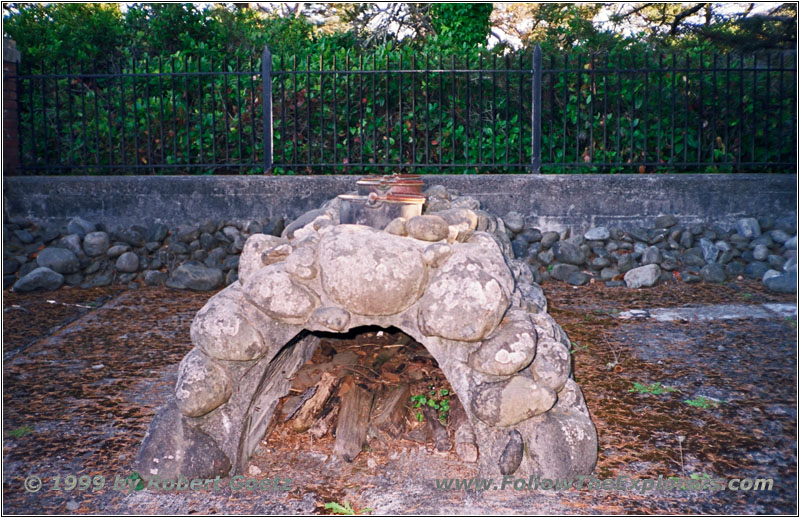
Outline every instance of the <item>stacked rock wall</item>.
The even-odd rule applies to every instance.
[[[424,345],[434,357],[463,404],[476,436],[483,473],[539,473],[555,476],[587,475],[593,470],[597,455],[597,435],[580,390],[572,378],[568,336],[547,313],[544,297],[527,266],[504,253],[508,241],[502,220],[481,211],[475,199],[454,196],[438,214],[395,220],[384,230],[340,224],[337,199],[309,214],[279,237],[255,234],[243,246],[238,280],[212,297],[195,318],[190,329],[194,348],[181,362],[175,396],[156,416],[141,448],[136,467],[145,474],[200,476],[241,472],[266,429],[279,398],[287,394],[291,376],[311,355],[319,340],[315,332],[343,332],[363,326],[396,327]],[[205,449],[214,463],[197,462]]]

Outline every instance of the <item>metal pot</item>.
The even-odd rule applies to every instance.
[[[391,193],[380,197],[376,192],[366,196],[346,194],[337,196],[341,200],[340,213],[340,223],[345,224],[359,224],[383,230],[393,219],[400,217],[407,219],[421,214],[423,205],[425,201],[425,196],[417,194],[397,194]]]
[[[390,176],[381,176],[363,177],[356,182],[359,195],[366,196],[374,192],[381,195],[390,194],[422,194],[423,182],[420,175],[410,174],[395,174]]]

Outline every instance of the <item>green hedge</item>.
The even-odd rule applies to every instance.
[[[380,173],[382,167],[351,167],[355,163],[456,163],[445,172],[526,172],[522,166],[502,167],[505,162],[528,164],[531,154],[531,52],[503,55],[477,51],[450,57],[406,49],[381,48],[368,55],[354,55],[328,48],[313,55],[273,58],[274,163],[333,163],[327,167],[276,167],[274,173]],[[543,57],[542,156],[545,172],[735,171],[737,161],[748,163],[747,170],[783,170],[779,163],[794,161],[796,92],[794,72],[780,71],[781,55],[716,56],[706,52],[676,56],[670,55],[619,51],[599,54]],[[63,169],[35,169],[31,172],[89,174],[126,173],[261,173],[263,160],[261,56],[225,60],[178,53],[168,58],[144,58],[120,64],[119,75],[96,75],[92,67],[71,67],[69,78],[48,76],[68,70],[23,65],[20,96],[23,163],[29,166],[64,165]],[[783,68],[794,68],[794,56],[783,56]],[[502,164],[484,168],[462,166],[469,163]],[[437,172],[436,168],[417,168],[418,173]],[[397,73],[400,66],[418,73]],[[486,71],[451,72],[481,67]]]

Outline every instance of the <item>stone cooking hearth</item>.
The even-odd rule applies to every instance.
[[[360,225],[340,224],[340,198],[299,218],[279,237],[256,234],[247,239],[239,263],[239,280],[213,296],[197,314],[191,326],[192,349],[181,362],[174,395],[153,419],[135,465],[141,476],[204,477],[242,473],[270,423],[278,401],[288,393],[292,377],[311,357],[323,333],[342,333],[365,326],[395,327],[425,346],[438,363],[464,407],[475,436],[481,474],[540,474],[549,478],[590,474],[597,460],[597,435],[581,392],[572,375],[568,335],[548,314],[544,296],[525,263],[513,259],[502,220],[480,210],[478,202],[468,197],[437,198],[432,187],[426,215],[395,219],[383,230]]]

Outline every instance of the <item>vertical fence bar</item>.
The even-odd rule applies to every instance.
[[[177,122],[178,116],[175,97],[175,78],[176,74],[175,69],[175,62],[174,57],[170,57],[171,73],[171,98],[173,111],[172,122],[173,153],[173,155],[176,165],[178,162],[177,145],[178,139]],[[240,139],[241,137],[241,126],[240,128]],[[188,138],[188,131],[187,133],[187,140]],[[241,149],[240,151],[240,157],[241,155]]]
[[[726,93],[725,108],[724,137],[724,153],[723,157],[726,164],[729,163],[728,158],[728,154],[730,151],[729,132],[730,120],[730,68],[731,66],[730,53],[726,53],[726,62],[725,73],[726,77],[725,84]]]
[[[622,162],[621,137],[621,99],[623,90],[622,85],[622,67],[623,63],[622,56],[620,53],[618,60],[616,74],[617,78],[616,115],[616,162],[618,167]]]
[[[589,93],[590,97],[589,106],[589,114],[588,118],[589,124],[589,147],[588,149],[589,163],[594,162],[594,104],[596,100],[595,75],[595,57],[593,54],[590,58],[590,70]]]
[[[690,91],[689,86],[689,82],[690,58],[688,53],[686,53],[684,66],[685,72],[685,99],[684,122],[684,137],[683,141],[684,145],[683,149],[684,153],[683,162],[685,166],[688,162],[688,153],[689,141],[688,137],[689,105],[689,95]]]
[[[126,113],[125,104],[125,94],[124,77],[121,72],[119,77],[120,81],[120,96],[121,118],[121,151],[120,149],[123,167],[127,164],[125,140]]]
[[[671,136],[670,159],[670,165],[674,165],[675,153],[675,118],[676,96],[676,54],[672,53],[672,70],[671,77],[672,81],[671,102],[670,101],[671,109]]]
[[[549,160],[551,163],[555,163],[554,152],[554,146],[555,140],[553,137],[554,133],[555,105],[556,107],[555,98],[556,81],[555,62],[555,56],[551,54],[550,57],[550,81],[549,85],[550,99],[549,105],[550,113],[548,118],[549,120]]]
[[[319,71],[320,81],[320,86],[319,90],[320,98],[320,163],[325,163],[324,157],[325,137],[325,109],[324,86],[324,76],[323,72],[324,66],[324,59],[322,55],[320,55]]]
[[[298,93],[297,89],[298,73],[296,55],[292,55],[292,72],[293,92],[292,109],[294,117],[293,122],[293,133],[292,140],[293,144],[292,157],[292,163],[297,165],[298,157],[297,147],[298,125],[298,113],[299,109],[298,100]]]
[[[443,120],[445,115],[443,101],[444,80],[445,76],[444,69],[442,52],[439,50],[439,71],[438,75],[439,79],[439,130],[438,151],[439,165],[441,166],[443,159],[443,142],[444,138],[443,131]]]
[[[581,90],[582,82],[582,55],[578,53],[577,60],[577,66],[576,70],[577,74],[576,101],[576,113],[575,136],[575,150],[576,152],[574,162],[578,163],[581,156],[580,149],[581,119],[581,114],[582,94]]]
[[[227,57],[225,57],[222,64],[223,84],[223,88],[221,97],[222,109],[222,115],[224,122],[225,150],[225,164],[230,164],[230,140],[229,136],[230,132],[229,122],[228,95],[228,66]]]
[[[483,163],[483,57],[482,53],[479,53],[478,74],[479,101],[477,113],[478,113],[478,121],[479,125],[478,132],[478,163]]]
[[[99,131],[98,98],[97,91],[93,92],[94,104],[95,139],[95,158],[96,164],[99,169],[100,163],[100,142]],[[99,89],[99,78],[95,76],[95,88]],[[97,76],[97,72],[96,61],[93,65],[93,71]],[[109,131],[110,129],[110,120],[109,122]]]
[[[398,74],[398,80],[399,84],[398,93],[398,118],[399,134],[398,138],[399,144],[399,160],[398,164],[402,169],[403,159],[403,119],[402,110],[403,102],[402,104],[403,92],[403,76],[402,71],[403,67],[402,58],[402,53],[399,57]]]
[[[73,133],[73,123],[74,125],[73,117],[72,94],[71,87],[72,75],[70,62],[68,60],[67,65],[66,87],[67,107],[68,112],[66,120],[69,138],[69,149],[67,152],[67,164],[70,168],[75,165],[74,161],[75,149]]]
[[[630,108],[631,110],[629,119],[630,123],[630,155],[629,162],[632,166],[635,162],[636,157],[635,152],[635,143],[634,124],[636,120],[635,113],[636,115],[636,103],[635,105],[636,91],[635,85],[636,79],[636,71],[635,73],[636,61],[635,56],[631,54],[631,61],[630,65],[631,103]]]
[[[389,74],[390,66],[390,59],[387,52],[386,59],[385,82],[386,83],[385,96],[385,123],[386,133],[384,137],[385,151],[384,163],[390,163],[390,144],[389,140],[390,136],[390,112],[389,108],[390,104]]]
[[[251,53],[249,57],[248,73],[250,80],[250,108],[251,122],[250,126],[251,138],[251,162],[256,164],[256,133],[255,98],[256,90],[254,78],[255,72],[253,61],[253,54]],[[267,151],[267,145],[269,145],[269,165],[272,166],[272,124],[271,117],[272,111],[271,107],[265,111],[264,103],[268,101],[271,105],[271,54],[268,61],[270,67],[269,96],[265,98],[262,91],[262,114],[269,114],[269,117],[263,116],[262,125],[269,118],[269,131],[266,131],[266,127],[262,128],[264,156],[264,162],[266,167]],[[265,76],[262,70],[262,90],[264,88],[263,81],[265,81]],[[264,61],[262,55],[262,68]],[[268,171],[265,167],[264,174]],[[268,134],[270,138],[265,138]]]
[[[471,103],[470,80],[470,64],[469,55],[465,55],[465,65],[466,97],[466,106],[465,129],[465,166],[470,163],[469,150],[470,140],[470,124],[471,120],[470,108]]]
[[[57,76],[54,78],[55,94],[55,107],[54,105],[55,112],[56,126],[55,130],[56,140],[55,144],[57,149],[58,161],[59,165],[62,165],[61,136],[61,128],[59,104],[60,104],[59,97],[59,86],[58,84],[59,80]],[[57,69],[53,71],[57,73]]]
[[[430,123],[429,104],[430,76],[429,72],[430,68],[429,61],[429,54],[426,52],[425,59],[425,80],[424,84],[425,92],[425,137],[425,166],[428,167],[430,162]]]
[[[281,129],[280,138],[280,158],[278,163],[287,164],[288,162],[286,155],[286,127],[287,123],[286,108],[286,77],[287,77],[284,58],[284,54],[281,54],[279,59],[280,63],[280,72],[279,76],[280,84],[280,108],[281,112],[280,119],[280,125]]]
[[[523,140],[524,142],[523,133],[524,127],[523,123],[525,119],[523,115],[524,100],[525,96],[524,93],[524,79],[526,75],[523,71],[524,67],[523,55],[521,52],[518,59],[519,79],[519,105],[518,114],[519,129],[517,162],[521,163],[525,162],[525,158],[523,150]]]
[[[737,147],[737,159],[736,161],[737,169],[741,169],[741,161],[743,145],[742,127],[744,122],[743,104],[744,94],[744,54],[739,56],[739,115],[737,127],[738,146]]]
[[[111,88],[113,84],[113,79],[109,76],[107,84],[108,92],[106,98],[106,106],[108,117],[108,133],[109,147],[108,145],[109,167],[110,167],[114,164],[113,155],[113,127],[111,113],[112,115],[111,100]]]
[[[532,173],[541,173],[541,89],[542,85],[541,48],[537,43],[533,51],[532,74],[532,133],[532,149],[531,153]]]
[[[716,114],[718,109],[717,102],[718,102],[717,95],[717,79],[718,57],[715,51],[713,54],[713,67],[712,78],[713,86],[712,90],[711,115],[712,120],[711,125],[711,135],[710,156],[710,160],[712,164],[715,162],[716,136]]]
[[[779,62],[780,71],[779,72],[779,120],[778,122],[777,161],[782,163],[782,147],[784,134],[783,129],[784,92],[783,76],[784,68],[784,53],[781,51]]]
[[[700,166],[702,162],[703,123],[704,122],[703,103],[703,94],[704,86],[703,75],[704,53],[700,51],[699,55],[698,74],[697,74],[699,85],[699,95],[697,115],[698,117],[697,153],[697,165]]]
[[[84,65],[82,61],[79,70],[81,101],[81,122],[83,137],[83,141],[81,155],[82,167],[87,168],[87,160],[86,156],[88,144],[88,136],[86,124],[86,117],[85,90],[83,82],[84,80]]]
[[[568,75],[569,57],[565,53],[563,63],[563,71],[562,71],[564,80],[563,91],[563,100],[564,106],[562,120],[562,155],[561,159],[562,167],[566,164],[567,122],[567,107],[569,102],[568,83]]]
[[[145,103],[147,132],[146,134],[147,142],[147,162],[148,166],[152,165],[152,136],[150,112],[150,95],[149,86],[150,82],[149,69],[149,58],[145,57],[145,95],[146,99]]]
[[[456,88],[455,56],[454,53],[451,57],[451,63],[452,79],[453,83],[452,88],[451,113],[452,121],[452,150],[451,155],[452,163],[455,164],[456,150],[456,114],[455,110]]]
[[[771,59],[771,54],[767,53],[766,80],[766,87],[764,90],[763,101],[764,105],[762,107],[761,113],[768,114],[770,113],[771,81],[770,77]],[[763,135],[764,139],[766,156],[764,158],[765,163],[770,161],[770,127],[770,121],[767,117],[763,117],[764,127]]]
[[[345,171],[349,172],[349,168],[347,166],[351,160],[351,143],[350,120],[351,116],[350,112],[351,106],[350,83],[351,69],[349,50],[345,53],[345,72],[346,92],[345,115],[345,126],[346,132],[345,136],[346,144],[346,151],[347,155],[343,162],[346,164]]]
[[[136,80],[136,60],[135,56],[132,60],[132,72],[131,70],[132,87],[131,91],[133,96],[132,103],[132,111],[134,122],[134,166],[138,166],[140,162],[139,149],[139,138],[138,115]]]
[[[332,83],[333,105],[333,156],[334,172],[336,167],[338,164],[338,143],[337,120],[337,116],[338,112],[337,107],[337,96],[336,81],[337,77],[336,60],[336,54],[334,51],[332,62]]]
[[[495,164],[496,160],[496,103],[497,105],[496,86],[497,66],[496,55],[492,55],[492,93],[491,116],[491,131],[492,153],[492,164]]]
[[[644,65],[643,69],[644,79],[644,100],[642,104],[644,108],[642,112],[642,125],[643,136],[642,163],[646,168],[647,162],[647,145],[648,133],[647,129],[649,113],[649,70],[649,57],[646,51],[643,58]]]
[[[264,173],[268,173],[272,169],[273,159],[273,131],[272,108],[272,57],[268,47],[265,46],[262,55],[262,61],[261,65],[262,71],[262,97],[263,119],[263,132],[264,164]],[[255,151],[255,142],[253,147]]]
[[[29,78],[28,79],[28,88],[27,88],[29,100],[30,131],[32,156],[34,157],[38,156],[36,141],[36,119],[34,111],[34,96],[35,84],[33,76],[33,65],[29,62],[26,64]],[[19,154],[20,166],[24,165],[24,156],[21,149]],[[21,109],[18,108],[18,114],[21,114]],[[18,83],[21,85],[22,81],[18,79]],[[41,107],[44,111],[44,106]],[[97,98],[95,97],[95,103]]]
[[[197,107],[198,105],[198,134],[197,141],[200,143],[199,148],[198,164],[203,164],[205,159],[202,140],[203,134],[203,94],[202,73],[201,66],[202,58],[198,55],[197,60],[198,95]]]
[[[603,136],[602,151],[603,163],[608,163],[607,138],[608,112],[608,105],[607,101],[608,97],[608,87],[609,65],[609,54],[606,52],[605,59],[603,77]]]
[[[311,165],[312,159],[311,153],[312,143],[311,120],[311,85],[310,62],[310,56],[306,54],[306,95],[305,102],[307,109],[306,147],[307,155],[307,163]]]
[[[505,66],[506,70],[505,79],[506,86],[505,97],[505,155],[505,164],[508,168],[510,161],[510,116],[509,118],[510,110],[511,91],[510,72],[511,65],[510,62],[510,56],[506,53],[505,60]]]
[[[757,88],[757,70],[758,56],[754,51],[753,56],[752,81],[752,96],[751,100],[752,106],[752,121],[751,136],[752,134],[751,143],[751,149],[750,162],[756,162],[756,157],[755,153],[756,147],[757,125],[756,110]]]
[[[363,53],[359,53],[359,94],[358,98],[359,112],[358,126],[359,144],[359,163],[364,164],[364,140],[363,131],[365,102],[363,90]],[[362,172],[364,171],[364,167],[362,164]]]
[[[159,101],[160,119],[159,123],[160,131],[159,135],[160,137],[161,162],[163,165],[166,161],[165,159],[164,140],[164,113],[163,104],[164,106],[163,97],[164,99],[163,90],[163,60],[159,55],[158,66]]]
[[[417,164],[417,78],[417,58],[415,54],[411,54],[411,59],[411,81],[411,164]]]
[[[371,81],[371,96],[370,96],[372,107],[372,145],[373,143],[372,151],[372,163],[377,164],[377,151],[378,147],[377,132],[378,121],[376,87],[376,77],[377,73],[376,64],[376,57],[374,53],[372,56]]]
[[[657,103],[658,107],[657,124],[657,148],[656,157],[657,167],[660,167],[662,155],[661,142],[661,118],[662,110],[663,88],[663,54],[659,51],[658,70],[658,86],[659,98]]]

